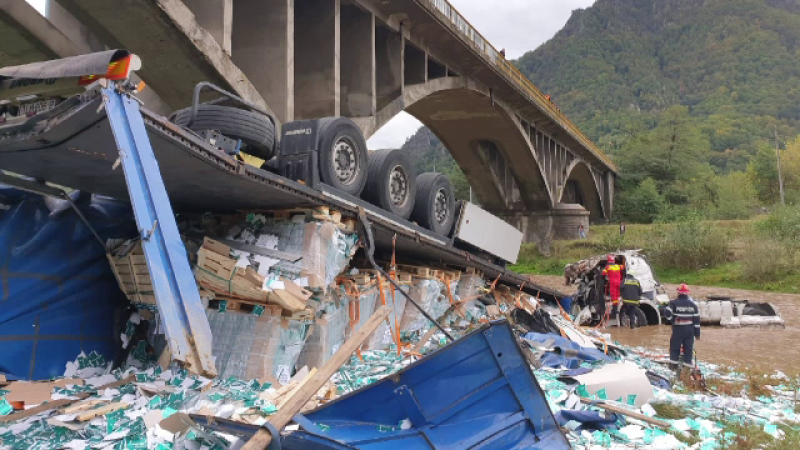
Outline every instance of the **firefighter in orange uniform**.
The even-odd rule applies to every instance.
[[[618,306],[620,299],[620,289],[622,282],[622,272],[624,267],[616,263],[614,256],[609,254],[607,257],[607,264],[602,274],[607,277],[608,281],[609,291],[611,298],[612,307],[616,309]]]

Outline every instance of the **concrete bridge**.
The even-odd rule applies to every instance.
[[[149,86],[144,99],[149,108],[164,114],[189,105],[194,84],[208,79],[273,112],[281,122],[332,115],[353,117],[368,138],[402,110],[407,111],[429,127],[443,142],[463,170],[484,207],[522,229],[529,241],[542,241],[554,237],[575,237],[579,223],[600,222],[612,216],[616,169],[609,159],[445,0],[49,0],[45,18],[22,0],[0,0],[0,65],[12,65],[112,48],[126,48],[140,55],[145,65],[138,74]]]

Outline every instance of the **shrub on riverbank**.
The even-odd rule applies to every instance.
[[[654,264],[660,267],[669,268],[698,269],[717,266],[728,259],[730,247],[728,235],[712,222],[702,221],[696,218],[690,218],[673,225],[654,230],[650,239],[648,254]]]

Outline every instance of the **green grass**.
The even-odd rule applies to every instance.
[[[544,275],[563,275],[565,265],[593,256],[615,251],[619,249],[642,249],[647,254],[650,237],[657,227],[669,227],[674,226],[669,224],[655,224],[641,225],[629,225],[625,239],[619,238],[618,225],[591,226],[589,240],[576,240],[554,241],[550,256],[543,256],[533,244],[525,244],[521,250],[518,263],[510,268],[518,273]],[[742,272],[743,265],[747,264],[745,251],[747,238],[752,237],[751,233],[753,221],[716,221],[713,226],[727,233],[731,237],[728,262],[707,269],[687,270],[654,266],[654,269],[661,282],[674,284],[685,283],[696,285],[800,294],[800,272],[786,275],[775,281],[756,282],[745,279]]]

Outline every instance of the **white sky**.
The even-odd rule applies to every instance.
[[[46,11],[46,6],[47,0],[27,0],[27,2],[33,6],[43,15],[45,15]]]
[[[548,40],[565,25],[573,10],[591,6],[595,0],[507,0],[497,1],[475,0],[450,0],[451,4],[490,42],[498,49],[506,48],[507,59],[517,59],[526,52],[534,49]],[[368,142],[369,149],[398,148],[423,125],[408,113],[402,112],[383,127]]]
[[[506,49],[507,59],[517,59],[526,52],[534,49],[548,40],[565,25],[573,10],[591,6],[595,0],[504,0],[500,1],[472,0],[450,0],[451,4],[485,37],[498,49]],[[368,142],[369,149],[398,148],[423,125],[408,113],[402,112],[383,127]],[[45,14],[47,0],[26,0],[41,13]]]

